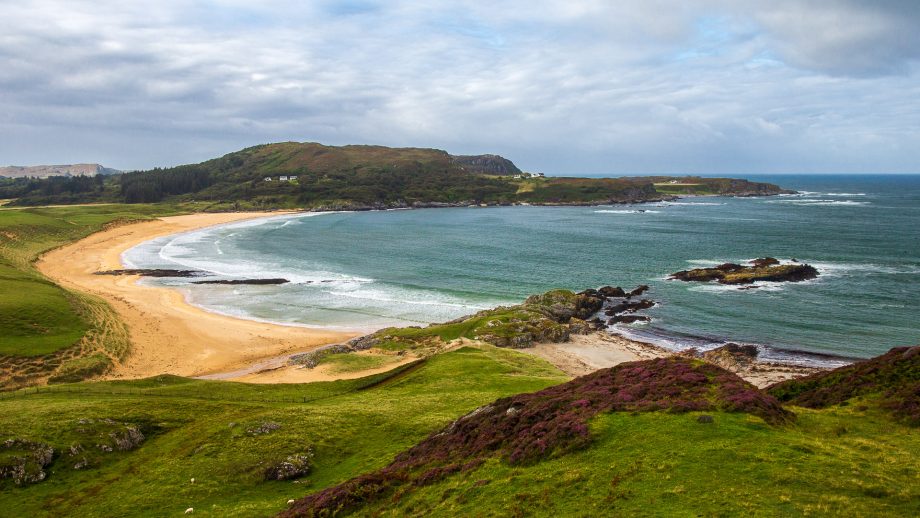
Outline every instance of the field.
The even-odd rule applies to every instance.
[[[84,237],[109,225],[183,212],[179,207],[162,205],[102,205],[90,206],[19,209],[0,209],[0,291],[3,295],[0,299],[0,389],[35,383],[57,373],[66,379],[106,368],[106,358],[115,359],[128,352],[124,329],[104,302],[89,296],[70,292],[48,281],[34,269],[33,263],[43,252]],[[77,358],[83,358],[79,363],[66,364]]]
[[[190,507],[203,516],[267,516],[286,509],[287,502],[388,464],[397,454],[469,411],[500,397],[537,390],[566,380],[559,372],[541,360],[511,350],[483,346],[462,348],[382,374],[356,380],[295,385],[255,385],[191,380],[167,376],[129,382],[101,382],[54,386],[0,395],[0,437],[23,439],[52,446],[57,452],[46,481],[21,487],[0,479],[0,507],[14,516],[118,516],[176,515]],[[602,413],[589,422],[593,439],[587,448],[555,454],[531,464],[512,465],[496,455],[474,468],[427,484],[415,485],[351,511],[357,516],[594,516],[612,513],[628,515],[817,515],[916,516],[920,509],[920,469],[915,461],[920,442],[918,430],[895,422],[869,398],[822,410],[790,407],[799,417],[792,423],[771,425],[752,415],[712,411],[713,423],[698,423],[699,412]],[[102,452],[91,444],[111,428],[131,424],[142,431],[146,439],[131,451]],[[307,475],[290,480],[266,480],[271,465],[298,455],[311,459]]]
[[[197,381],[167,376],[131,382],[101,382],[56,386],[0,395],[0,439],[19,438],[51,445],[59,453],[45,482],[18,488],[8,479],[0,479],[0,509],[12,516],[67,516],[178,515],[191,506],[199,516],[265,516],[284,509],[287,501],[388,463],[392,456],[456,417],[500,396],[535,390],[566,380],[561,373],[543,361],[508,350],[485,346],[478,348],[465,348],[399,369],[395,373],[356,380],[298,385],[247,385],[238,383]],[[138,425],[147,439],[134,451],[103,453],[92,447],[80,421],[98,423],[106,419]],[[263,474],[269,463],[308,451],[314,456],[312,472],[300,481],[265,481]],[[86,451],[71,457],[67,449],[78,441]],[[84,456],[90,460],[87,469],[72,469]]]

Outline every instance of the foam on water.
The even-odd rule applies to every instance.
[[[661,212],[661,211],[641,209],[630,209],[628,210],[624,209],[612,210],[604,209],[599,210],[594,210],[593,213],[610,214],[656,214]]]

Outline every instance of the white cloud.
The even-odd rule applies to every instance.
[[[916,168],[920,136],[915,35],[904,31],[920,19],[912,4],[893,2],[702,2],[571,2],[321,2],[163,1],[144,5],[110,1],[23,1],[3,6],[0,35],[0,162],[21,163],[99,161],[122,169],[198,161],[256,143],[287,140],[439,147],[457,153],[498,152],[525,168],[563,174],[594,173],[838,171],[904,171]]]

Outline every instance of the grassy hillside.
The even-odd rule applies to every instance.
[[[386,466],[308,496],[294,503],[282,516],[372,515],[377,516],[592,516],[612,514],[637,515],[803,515],[916,516],[920,509],[918,458],[920,435],[903,420],[903,409],[917,409],[920,399],[915,376],[920,347],[895,349],[883,357],[800,381],[785,382],[763,392],[717,366],[685,358],[669,358],[620,364],[538,392],[499,399],[461,417],[398,456]],[[782,407],[770,392],[823,408]]]
[[[268,516],[285,508],[287,501],[386,464],[395,454],[456,417],[495,398],[539,389],[565,380],[561,373],[543,361],[508,350],[485,346],[446,353],[394,373],[358,380],[300,385],[247,385],[238,383],[197,381],[167,376],[132,382],[110,382],[48,387],[38,393],[0,393],[0,440],[17,439],[54,447],[54,461],[46,468],[47,480],[18,486],[10,478],[0,479],[0,509],[12,516],[175,516],[194,506],[196,516]],[[265,480],[268,468],[297,454],[311,459],[310,473],[294,481]],[[109,434],[134,427],[146,438],[131,450],[106,452],[99,447],[113,442]],[[0,473],[10,456],[0,446]]]
[[[41,253],[84,237],[109,225],[175,213],[180,210],[173,206],[157,205],[105,205],[100,206],[67,207],[0,210],[0,345],[0,389],[35,383],[54,376],[64,379],[79,379],[81,372],[96,372],[127,352],[127,338],[123,327],[105,303],[96,298],[68,291],[47,280],[34,269],[33,263]]]
[[[0,198],[18,198],[13,203],[24,205],[102,201],[135,203],[164,201],[205,201],[227,209],[264,208],[359,209],[440,205],[536,203],[545,204],[580,204],[658,200],[674,194],[775,194],[782,191],[777,186],[730,179],[647,177],[611,179],[564,178],[521,178],[516,166],[506,159],[493,155],[453,157],[442,150],[375,146],[326,146],[315,143],[284,142],[251,147],[202,163],[94,179],[0,180]]]
[[[265,386],[193,380],[166,376],[130,382],[82,383],[0,395],[0,442],[14,446],[0,450],[0,472],[31,443],[34,451],[55,450],[47,467],[31,466],[47,475],[44,481],[18,485],[10,478],[0,479],[0,508],[14,516],[169,516],[193,507],[195,516],[266,516],[300,507],[286,503],[407,458],[399,451],[424,451],[436,463],[441,450],[409,447],[446,430],[444,462],[487,443],[477,439],[484,430],[502,431],[505,422],[525,423],[528,431],[504,436],[517,443],[540,447],[541,435],[567,428],[576,414],[588,417],[587,440],[514,459],[501,455],[502,447],[459,469],[426,470],[378,495],[369,487],[360,506],[344,509],[340,515],[437,516],[755,515],[763,516],[816,515],[915,516],[920,510],[917,458],[920,433],[896,420],[869,394],[821,410],[787,406],[796,415],[775,420],[777,406],[745,396],[753,387],[738,384],[713,397],[732,380],[727,372],[693,361],[691,371],[621,368],[621,385],[639,398],[630,400],[622,390],[613,400],[603,394],[611,386],[588,377],[576,381],[577,391],[569,391],[560,372],[539,360],[512,350],[483,346],[462,348],[380,375],[342,382]],[[305,474],[278,481],[276,466],[288,459],[303,459]],[[616,405],[591,416],[587,410],[604,401]],[[674,407],[692,401],[716,407]],[[656,401],[671,410],[656,410],[646,404]],[[500,397],[484,411],[470,412]]]

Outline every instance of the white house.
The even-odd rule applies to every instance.
[[[280,176],[279,179],[279,181],[288,181],[288,176]]]
[[[266,182],[271,182],[272,180],[272,178],[270,177],[266,177],[262,180]]]

